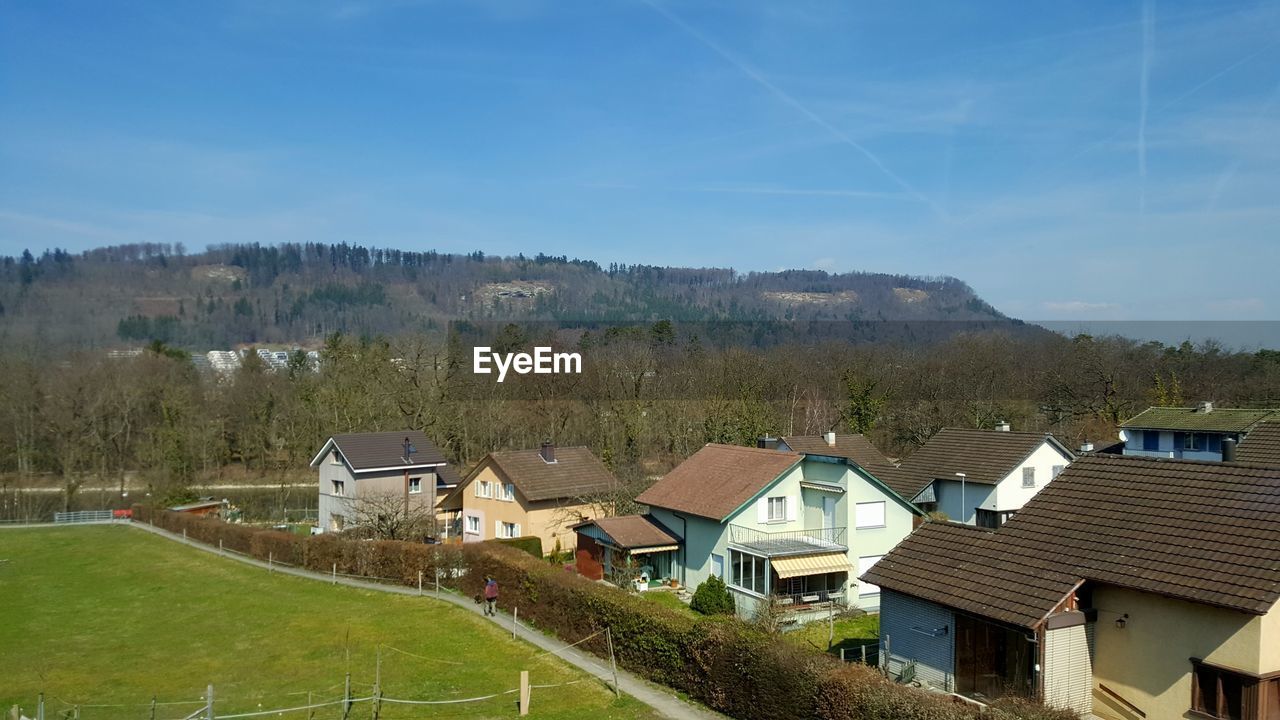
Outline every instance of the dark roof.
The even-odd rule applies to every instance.
[[[603,464],[587,447],[557,447],[554,453],[555,463],[545,462],[539,449],[491,452],[487,457],[516,487],[527,500],[536,501],[577,498],[600,494],[617,489],[617,480]],[[476,469],[485,465],[483,459]]]
[[[1063,568],[1056,558],[1043,559],[1026,553],[1011,552],[993,531],[947,522],[929,522],[922,525],[861,577],[866,581],[893,590],[1017,626],[1033,627],[1071,591],[1080,580],[1068,568]]]
[[[828,445],[824,437],[820,435],[785,436],[780,439],[793,451],[808,454],[821,455],[851,459],[862,467],[874,472],[878,469],[892,467],[892,463],[862,434],[836,434],[834,445]]]
[[[1071,456],[1070,452],[1050,435],[1041,433],[952,428],[944,428],[895,468],[885,469],[876,476],[909,501],[935,479],[954,479],[958,472],[965,472],[967,482],[995,484],[1002,480],[1020,464],[1045,440]]]
[[[588,525],[595,525],[609,537],[619,548],[632,549],[679,544],[680,540],[658,521],[648,515],[630,515],[591,520],[575,525],[575,530]]]
[[[460,484],[462,479],[456,469],[451,465],[446,465],[436,468],[437,472],[438,484],[449,486],[456,486]]]
[[[1280,421],[1262,422],[1254,427],[1239,444],[1237,454],[1237,461],[1245,462],[1280,466]]]
[[[1248,432],[1254,425],[1268,418],[1280,420],[1280,410],[1272,409],[1255,409],[1215,408],[1207,412],[1195,407],[1152,407],[1121,424],[1122,428],[1184,431],[1205,431],[1229,433]]]
[[[330,438],[354,470],[358,471],[376,468],[395,468],[442,464],[446,462],[442,454],[422,432],[414,430],[398,430],[400,431],[336,434]],[[416,450],[406,462],[403,443],[407,437]],[[318,454],[312,465],[322,459]]]
[[[998,531],[973,535],[967,543],[953,532],[951,545],[941,549],[936,528],[928,524],[900,544],[865,575],[868,582],[1022,626],[1030,626],[1057,604],[1053,594],[1074,579],[1115,585],[1253,614],[1265,614],[1280,598],[1280,468],[1253,465],[1091,454],[1074,461]],[[962,577],[968,580],[937,582],[939,577]]]
[[[802,459],[800,453],[717,444],[708,444],[671,471],[637,498],[638,503],[687,513],[720,521],[726,518]]]

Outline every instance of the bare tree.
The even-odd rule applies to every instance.
[[[356,524],[377,539],[396,540],[418,540],[435,535],[435,509],[430,502],[408,501],[398,492],[363,493],[346,501]]]

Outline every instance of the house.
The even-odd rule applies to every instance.
[[[854,604],[870,611],[879,607],[879,588],[853,580],[910,532],[917,509],[860,466],[841,457],[811,456],[793,452],[710,443],[679,465],[636,499],[649,507],[649,518],[680,541],[671,573],[681,584],[694,588],[713,574],[723,579],[733,593],[740,615],[751,616],[766,597],[775,596],[780,604],[796,613]]]
[[[990,528],[999,527],[1074,460],[1076,456],[1050,434],[1011,431],[1005,422],[997,430],[943,428],[897,467],[882,470],[878,476],[896,492],[926,512],[940,512],[956,522]]]
[[[600,509],[618,488],[617,480],[598,458],[586,447],[558,447],[547,441],[539,449],[492,452],[485,456],[441,506],[454,515],[464,542],[531,536],[541,537],[544,552],[574,549],[576,541],[574,525],[602,513]]]
[[[1007,694],[1022,695],[1107,720],[1174,718],[1280,719],[1280,467],[1095,454],[1077,460],[998,531],[949,523],[926,523],[862,577],[881,586],[881,652],[891,674],[909,673],[924,686],[981,700]]]
[[[776,445],[777,449],[809,454],[843,458],[850,460],[874,474],[886,468],[891,468],[895,465],[887,458],[862,434],[851,434],[839,435],[834,432],[828,432],[821,435],[796,435],[779,437]],[[768,438],[762,440],[761,446],[767,446]]]
[[[587,520],[574,526],[577,536],[576,566],[580,575],[595,580],[609,579],[619,585],[634,581],[639,590],[674,579],[679,565],[680,539],[650,515],[630,515]]]
[[[1276,420],[1260,423],[1254,427],[1240,444],[1237,453],[1237,461],[1244,462],[1280,466],[1280,417]]]
[[[1131,455],[1217,461],[1225,460],[1224,454],[1232,452],[1232,443],[1239,443],[1257,426],[1268,419],[1280,421],[1280,409],[1264,409],[1216,408],[1212,402],[1204,401],[1193,407],[1151,407],[1120,425],[1120,439],[1125,443],[1124,454]]]
[[[309,465],[318,470],[318,527],[320,531],[340,531],[357,523],[360,498],[386,498],[393,503],[398,500],[401,508],[429,507],[434,516],[440,501],[461,482],[441,453],[420,431],[401,431],[336,434],[328,438]]]

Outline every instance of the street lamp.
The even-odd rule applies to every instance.
[[[962,472],[958,472],[954,474],[960,478],[961,486],[961,522],[967,524],[967,520],[963,517],[966,513],[965,492],[965,488],[966,474]]]

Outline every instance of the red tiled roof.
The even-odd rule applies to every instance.
[[[726,518],[803,458],[800,453],[717,444],[708,444],[671,471],[637,498],[638,503],[687,513],[720,521]]]

